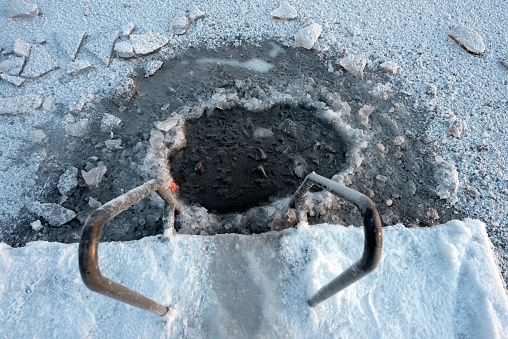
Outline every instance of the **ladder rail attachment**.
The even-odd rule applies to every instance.
[[[85,285],[91,290],[106,296],[159,315],[164,315],[168,312],[168,307],[149,298],[144,296],[109,278],[102,275],[99,268],[98,255],[98,248],[101,231],[105,223],[110,220],[154,191],[167,203],[166,210],[169,226],[173,228],[175,212],[180,212],[181,207],[178,203],[164,186],[162,180],[152,180],[142,185],[137,187],[99,207],[88,217],[83,228],[80,240],[78,253],[79,259],[79,267],[82,279]]]
[[[334,295],[372,272],[377,266],[380,260],[382,251],[382,226],[378,211],[374,203],[367,196],[347,187],[338,184],[338,183],[312,172],[304,180],[292,198],[295,206],[298,222],[302,221],[307,222],[307,213],[305,207],[305,194],[315,185],[336,195],[356,205],[362,213],[364,226],[364,249],[362,257],[338,276],[320,289],[308,300],[308,304],[313,307]]]

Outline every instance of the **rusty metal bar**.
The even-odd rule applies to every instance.
[[[304,180],[293,197],[298,220],[307,222],[307,213],[305,209],[305,195],[310,189],[314,185],[326,190],[356,205],[360,210],[363,216],[365,241],[364,239],[364,249],[362,257],[338,276],[320,289],[308,300],[308,304],[312,307],[329,298],[360,279],[364,277],[375,269],[380,261],[382,250],[382,232],[381,221],[375,204],[366,196],[354,190],[341,185],[331,180],[312,172]]]
[[[169,215],[169,223],[172,228],[174,221],[174,212],[180,212],[181,208],[180,206],[163,185],[162,180],[152,180],[138,187],[137,187],[105,204],[94,211],[87,219],[83,228],[79,246],[79,265],[81,276],[85,285],[93,291],[97,292],[106,296],[129,304],[162,316],[167,313],[168,307],[142,295],[102,275],[99,268],[98,257],[98,248],[101,231],[105,223],[119,214],[155,190],[167,204]]]

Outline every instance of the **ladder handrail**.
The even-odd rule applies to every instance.
[[[307,213],[305,209],[305,195],[310,189],[314,185],[326,190],[346,200],[355,204],[360,210],[363,216],[364,226],[364,249],[362,257],[338,276],[320,289],[308,300],[308,304],[312,307],[329,298],[373,271],[377,266],[380,260],[382,251],[382,224],[375,204],[366,196],[354,190],[344,186],[339,185],[338,183],[312,172],[305,178],[303,182],[297,190],[292,201],[294,202],[298,221],[303,221],[307,222]]]
[[[136,292],[124,286],[101,274],[98,261],[98,248],[100,235],[104,224],[155,190],[167,204],[167,208],[170,226],[174,224],[174,214],[181,211],[181,207],[164,186],[162,180],[152,180],[110,201],[97,209],[88,217],[82,231],[78,252],[80,273],[85,285],[93,291],[162,316],[167,313],[168,307]],[[377,266],[380,260],[382,249],[382,232],[381,223],[377,209],[373,202],[366,196],[358,192],[319,175],[313,172],[306,177],[296,192],[293,198],[297,214],[298,221],[307,221],[307,215],[305,209],[305,195],[310,189],[314,185],[331,192],[355,204],[360,210],[363,216],[365,240],[363,254],[361,258],[338,276],[315,293],[307,302],[312,307],[329,298],[373,271]]]
[[[162,180],[152,180],[142,185],[137,187],[99,207],[88,217],[83,228],[79,245],[78,256],[79,254],[79,267],[82,279],[85,285],[91,290],[109,297],[143,309],[161,316],[167,313],[168,307],[138,293],[102,275],[99,268],[98,257],[98,249],[100,234],[105,223],[154,191],[167,203],[167,209],[170,226],[174,224],[174,213],[181,210],[180,206],[163,185]]]

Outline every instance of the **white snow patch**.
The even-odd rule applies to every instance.
[[[319,288],[334,278],[359,258],[363,249],[363,229],[354,227],[300,224],[298,229],[248,236],[233,234],[214,236],[173,235],[168,238],[152,237],[137,241],[118,243],[104,243],[99,246],[99,260],[103,274],[147,296],[170,306],[168,314],[162,318],[90,291],[82,283],[77,264],[78,245],[41,242],[33,242],[22,248],[13,248],[0,243],[0,318],[2,322],[0,336],[17,337],[161,337],[165,338],[278,337],[314,337],[318,338],[341,337],[379,338],[422,337],[432,338],[467,337],[506,338],[508,333],[508,299],[494,259],[490,241],[481,222],[468,219],[430,228],[408,228],[398,225],[384,228],[384,248],[380,264],[374,272],[314,308],[308,307],[306,300]]]

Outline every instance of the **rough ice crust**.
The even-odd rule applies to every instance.
[[[78,54],[78,52],[82,45],[86,36],[87,35],[85,31],[76,30],[70,31],[62,31],[60,28],[55,34],[58,42],[61,48],[73,62]]]

